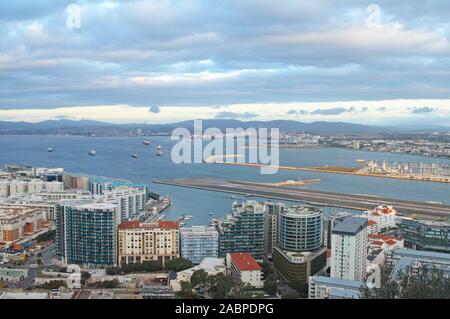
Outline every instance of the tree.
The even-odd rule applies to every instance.
[[[298,299],[299,297],[298,293],[293,290],[291,290],[287,292],[283,294],[282,294],[281,298],[284,299]]]
[[[363,287],[361,292],[362,298],[369,299],[450,299],[450,278],[441,270],[424,266],[418,269],[416,274],[412,274],[409,268],[402,271],[398,271],[394,274],[390,266],[386,266],[381,269],[381,288],[371,288]]]
[[[176,258],[165,262],[165,268],[172,271],[178,272],[183,270],[188,269],[193,267],[193,263],[189,260],[181,257],[180,258]]]
[[[119,281],[116,279],[114,279],[110,281],[102,281],[91,283],[90,282],[89,287],[101,289],[111,289],[118,288],[119,286]]]
[[[308,284],[305,282],[301,280],[296,280],[289,283],[289,286],[293,289],[302,297],[307,297],[308,293]]]
[[[106,274],[110,276],[117,275],[121,274],[121,269],[118,267],[110,267],[106,268]]]
[[[194,272],[191,277],[190,280],[191,285],[194,287],[199,286],[197,285],[205,286],[208,281],[208,274],[202,269],[201,269]]]
[[[276,281],[271,277],[267,277],[264,283],[264,290],[267,294],[271,295],[275,295],[276,294],[278,290],[278,286]]]
[[[229,297],[230,290],[234,287],[234,283],[232,277],[228,275],[224,275],[223,273],[219,273],[219,274],[210,277],[211,288],[210,291],[211,294],[214,299],[225,299]]]
[[[273,274],[273,270],[271,264],[266,261],[263,261],[262,266],[263,272],[266,277],[266,278]]]
[[[175,297],[179,299],[194,299],[195,297],[195,295],[193,291],[192,290],[193,288],[191,283],[186,281],[182,281],[180,282],[181,290],[175,294]]]
[[[89,272],[83,271],[81,274],[81,284],[84,286],[87,281],[91,278],[91,274]]]

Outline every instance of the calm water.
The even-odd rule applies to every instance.
[[[365,177],[289,171],[280,171],[275,175],[259,175],[259,168],[198,164],[189,164],[175,165],[170,158],[170,149],[174,142],[166,138],[151,138],[151,146],[142,145],[143,138],[94,138],[67,136],[0,136],[0,165],[12,163],[46,167],[64,167],[66,171],[91,175],[107,176],[126,179],[138,183],[148,184],[152,191],[162,194],[169,194],[173,200],[173,206],[165,212],[167,220],[183,214],[193,215],[192,224],[207,224],[210,219],[222,216],[229,212],[233,200],[229,194],[152,184],[152,180],[188,177],[208,177],[266,182],[274,182],[300,178],[309,179],[321,179],[320,183],[307,185],[308,189],[360,194],[368,194],[393,198],[450,203],[450,185],[434,183],[371,178]],[[437,162],[450,164],[450,160],[427,158],[408,155],[377,153],[336,149],[280,149],[281,165],[302,167],[330,165],[343,166],[356,166],[355,159],[415,162]],[[154,152],[157,145],[161,145],[165,151],[165,156],[157,157]],[[96,148],[97,156],[91,157],[87,155],[88,149]],[[140,155],[140,159],[133,159],[129,156],[135,152]],[[56,150],[52,153],[46,152],[48,147],[52,147]]]

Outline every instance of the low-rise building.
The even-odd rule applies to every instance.
[[[420,269],[425,266],[431,269],[437,269],[442,271],[450,276],[450,254],[426,251],[422,251],[407,249],[395,249],[390,251],[387,257],[387,261],[392,265],[393,269],[393,275],[399,271],[407,271],[413,274],[417,274]]]
[[[409,248],[421,250],[426,250],[449,253],[450,251],[450,223],[446,222],[437,222],[417,220],[406,218],[402,218],[400,225],[401,232],[405,242],[405,246]]]
[[[391,206],[381,205],[370,211],[367,211],[357,217],[368,218],[368,234],[379,234],[383,232],[396,227],[397,211]]]
[[[361,289],[364,285],[363,282],[337,278],[333,278],[321,276],[314,276],[309,278],[308,299],[361,299]]]
[[[226,255],[227,265],[227,269],[232,276],[232,277],[241,282],[249,285],[255,288],[262,288],[264,284],[262,268],[250,253],[231,253]]]
[[[27,278],[28,276],[28,270],[26,269],[11,269],[5,268],[7,269],[0,268],[0,283],[1,281],[10,282],[18,282],[23,280]]]

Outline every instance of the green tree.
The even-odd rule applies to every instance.
[[[165,262],[165,269],[177,272],[187,269],[191,268],[193,267],[193,263],[189,260],[181,257],[179,257]]]
[[[193,287],[195,287],[199,285],[204,286],[207,284],[208,280],[208,274],[202,269],[195,271],[192,275],[190,279],[190,282]]]
[[[193,292],[193,288],[191,283],[186,281],[181,281],[180,286],[181,284],[181,290],[175,294],[175,297],[179,299],[194,299],[195,297],[195,293]]]
[[[121,268],[117,267],[110,267],[106,268],[106,274],[110,276],[117,275],[121,274]]]
[[[297,292],[300,296],[300,297],[304,297],[306,298],[308,294],[308,284],[305,282],[301,280],[296,280],[289,283],[289,286]]]
[[[264,291],[271,296],[276,294],[278,290],[278,286],[276,281],[275,279],[271,277],[267,277],[264,283]]]
[[[441,270],[425,266],[418,269],[417,273],[412,274],[410,270],[406,269],[402,271],[398,271],[394,274],[390,266],[381,268],[381,287],[372,289],[365,287],[362,288],[362,298],[369,299],[450,299],[450,277]]]
[[[283,294],[282,294],[281,298],[284,299],[297,299],[299,298],[299,294],[295,291],[293,290],[289,290],[289,291]]]
[[[81,284],[84,286],[89,279],[91,278],[91,274],[89,272],[83,271],[81,274]]]
[[[213,298],[216,299],[225,299],[229,298],[229,296],[231,289],[235,286],[232,277],[228,275],[224,275],[223,273],[219,273],[219,274],[210,277],[210,281],[211,285],[210,292]]]

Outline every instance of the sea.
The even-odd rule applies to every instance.
[[[147,185],[151,191],[163,195],[170,195],[173,205],[165,211],[165,219],[170,220],[182,215],[193,215],[190,225],[207,225],[212,218],[220,218],[229,213],[234,201],[247,198],[224,193],[156,184],[152,181],[163,179],[205,177],[233,180],[242,180],[258,182],[277,182],[302,179],[320,179],[320,182],[308,184],[305,189],[356,194],[363,194],[400,199],[435,202],[450,204],[450,184],[376,178],[357,176],[281,170],[275,175],[260,175],[260,168],[199,163],[195,164],[175,164],[171,159],[170,152],[175,142],[168,137],[151,137],[149,146],[143,145],[144,137],[96,137],[74,136],[19,136],[0,136],[0,165],[11,164],[21,164],[39,167],[63,167],[67,172],[129,180],[134,183]],[[362,159],[367,160],[407,162],[439,163],[450,165],[450,160],[402,154],[382,153],[351,150],[336,148],[280,148],[280,165],[298,167],[325,166],[357,166],[356,160]],[[159,144],[163,148],[164,156],[156,156],[156,148]],[[341,208],[325,208],[329,214],[337,211]],[[95,149],[97,154],[93,157],[88,155],[89,149]],[[138,159],[130,158],[133,153],[140,154]],[[54,152],[46,152],[49,147],[54,148]]]

